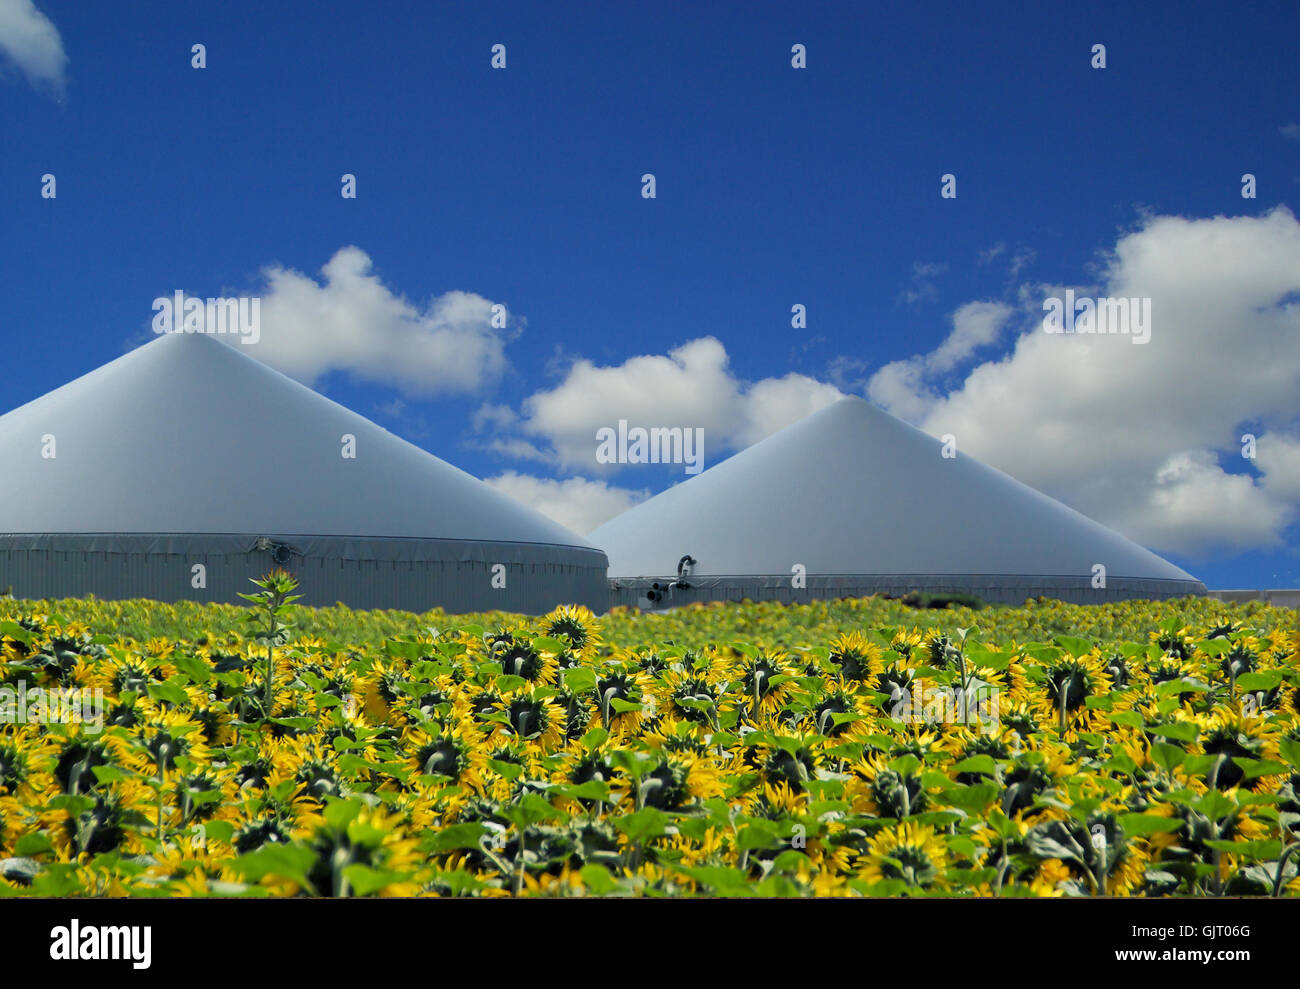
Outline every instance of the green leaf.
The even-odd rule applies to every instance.
[[[1288,763],[1295,769],[1300,770],[1300,741],[1287,737],[1283,737],[1278,740],[1278,746],[1279,752]]]
[[[256,850],[237,857],[232,864],[233,870],[250,882],[257,882],[268,875],[288,879],[306,887],[310,886],[308,876],[317,858],[314,852],[299,845],[269,843]]]
[[[978,773],[991,776],[996,774],[996,764],[993,758],[985,753],[980,755],[972,756],[962,760],[952,767],[952,773]]]
[[[551,820],[563,816],[547,800],[536,793],[529,792],[524,794],[517,803],[503,806],[501,812],[511,823],[521,830],[546,820]]]
[[[555,655],[559,655],[571,648],[569,643],[553,637],[545,636],[536,636],[531,641],[532,646],[538,651]]]
[[[754,896],[757,891],[751,887],[747,876],[738,869],[720,866],[689,867],[678,865],[674,869],[688,876],[707,889],[719,896]]]
[[[590,779],[581,784],[562,788],[559,792],[564,796],[572,799],[607,802],[611,801],[609,783],[602,780]]]
[[[511,780],[517,779],[524,769],[519,765],[501,760],[488,759],[488,766],[494,771],[504,778]]]
[[[478,848],[481,837],[489,830],[481,822],[466,822],[447,826],[436,833],[429,843],[429,851],[434,854],[455,850]]]
[[[124,771],[114,766],[96,766],[91,769],[99,784],[108,784],[129,778],[132,774]]]
[[[1277,839],[1262,839],[1246,841],[1237,841],[1209,839],[1205,841],[1206,845],[1211,848],[1252,860],[1272,860],[1278,858],[1281,852],[1281,842]]]
[[[161,683],[150,683],[147,687],[147,691],[150,697],[155,700],[165,701],[178,707],[183,707],[189,705],[190,701],[188,696],[181,686],[172,679]]]
[[[282,718],[273,718],[269,719],[271,723],[296,730],[307,732],[312,731],[317,725],[316,719],[309,717],[286,717]]]
[[[562,678],[565,688],[572,693],[581,694],[594,690],[597,685],[597,677],[591,669],[584,667],[576,667],[564,671]]]
[[[1244,776],[1245,780],[1251,780],[1264,776],[1277,775],[1286,773],[1288,768],[1285,764],[1272,760],[1241,757],[1234,757],[1232,761],[1244,770]]]
[[[908,753],[889,762],[889,768],[895,772],[902,776],[910,776],[922,763],[914,754]]]
[[[620,891],[620,887],[614,880],[607,868],[598,864],[590,864],[582,867],[579,874],[586,888],[596,896],[606,896]]]
[[[355,863],[343,868],[343,874],[355,894],[359,896],[366,896],[397,882],[401,882],[409,878],[409,874],[390,871],[379,871],[360,863]]]
[[[1062,647],[1075,657],[1084,657],[1093,649],[1093,644],[1085,639],[1064,635],[1055,636],[1054,642]]]
[[[1170,772],[1184,761],[1187,755],[1183,749],[1176,745],[1165,742],[1151,744],[1150,750],[1151,758],[1153,763],[1167,772]]]
[[[966,811],[972,815],[981,814],[999,795],[999,788],[991,784],[979,784],[942,790],[939,794],[939,799],[943,802]]]
[[[31,857],[45,853],[54,851],[53,847],[45,833],[40,831],[26,833],[19,838],[14,846],[14,853],[16,857],[24,858]]]
[[[1238,805],[1221,791],[1211,790],[1192,804],[1193,808],[1212,821],[1219,821],[1238,811]]]
[[[1236,684],[1239,691],[1245,692],[1268,691],[1278,686],[1284,678],[1284,670],[1272,670],[1271,671],[1253,672],[1244,673],[1237,677]]]
[[[1146,726],[1146,731],[1157,736],[1174,739],[1179,741],[1188,742],[1194,741],[1198,734],[1198,728],[1195,724],[1186,722],[1177,722],[1168,724]]]
[[[754,820],[738,832],[736,844],[738,850],[742,852],[762,848],[770,847],[778,841],[778,829],[774,823],[761,820]]]
[[[1160,833],[1176,831],[1182,827],[1181,819],[1141,813],[1120,814],[1117,819],[1124,831],[1128,835],[1139,837]]]
[[[524,677],[511,674],[503,674],[496,677],[493,684],[496,689],[502,693],[507,693],[523,689],[529,683]]]
[[[654,807],[644,807],[634,813],[621,816],[613,819],[612,823],[634,843],[641,844],[663,835],[672,819],[668,814]]]
[[[1109,720],[1115,724],[1132,728],[1142,728],[1144,725],[1143,717],[1137,712],[1133,711],[1124,711],[1109,715]]]
[[[201,685],[207,684],[211,678],[212,670],[200,657],[175,652],[171,658],[171,663],[193,683]]]

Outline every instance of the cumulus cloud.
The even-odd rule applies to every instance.
[[[930,353],[890,363],[879,369],[867,382],[867,395],[872,401],[902,418],[918,422],[939,400],[940,396],[931,383],[970,359],[975,351],[996,342],[1015,310],[1006,304],[990,301],[974,301],[962,306],[951,315],[953,328],[940,346]]]
[[[1010,306],[1001,303],[977,301],[965,304],[953,314],[953,330],[938,348],[926,357],[925,361],[927,370],[938,373],[950,371],[966,360],[978,349],[994,343],[1013,312]]]
[[[361,379],[394,387],[409,397],[476,392],[496,381],[507,367],[504,349],[511,336],[506,329],[493,326],[492,301],[471,292],[450,291],[419,307],[387,287],[372,271],[371,257],[355,246],[341,248],[321,269],[323,282],[291,269],[273,265],[263,271],[268,286],[261,294],[261,340],[246,350],[276,369],[310,384],[328,371],[343,370]]]
[[[33,86],[49,88],[60,94],[65,87],[67,59],[59,32],[47,16],[37,9],[31,0],[0,0],[0,57],[16,66]]]
[[[868,385],[869,397],[935,435],[954,433],[960,449],[1159,550],[1195,553],[1214,548],[1246,549],[1276,545],[1284,528],[1296,520],[1297,441],[1291,434],[1300,414],[1300,304],[1300,224],[1284,206],[1258,217],[1191,219],[1170,216],[1148,217],[1103,256],[1101,284],[1075,288],[1082,295],[1152,299],[1151,342],[1136,346],[1128,336],[1051,335],[1041,331],[1043,299],[1060,291],[1053,285],[1022,292],[1021,331],[1010,353],[974,367],[956,389],[942,396],[932,380],[957,332],[936,352],[883,368]],[[1258,423],[1260,454],[1253,468],[1241,459],[1239,437],[1249,422]],[[973,312],[959,350],[983,338]]]
[[[608,485],[604,482],[575,477],[562,480],[543,478],[508,471],[500,475],[486,479],[487,484],[529,506],[583,536],[648,497],[650,492],[644,490],[635,491]]]
[[[902,301],[909,305],[936,298],[937,294],[936,279],[948,271],[948,264],[939,262],[914,262],[911,285],[901,294]]]
[[[716,338],[708,337],[691,340],[663,355],[638,355],[616,366],[598,366],[585,358],[575,361],[558,387],[538,392],[525,400],[519,428],[525,434],[547,442],[561,465],[595,471],[612,469],[595,462],[597,429],[616,426],[621,418],[631,426],[703,428],[707,463],[723,452],[746,446],[843,396],[837,387],[797,373],[746,384],[731,372],[726,350]]]

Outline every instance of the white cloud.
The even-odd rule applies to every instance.
[[[938,295],[935,280],[948,271],[949,264],[940,262],[913,262],[912,285],[902,293],[902,300],[909,305],[934,298]]]
[[[866,395],[874,403],[902,419],[914,422],[921,420],[940,398],[924,381],[924,358],[917,357],[889,363],[877,370],[868,381]]]
[[[1262,475],[1262,484],[1275,498],[1300,505],[1300,436],[1288,436],[1278,432],[1258,439],[1255,464]]]
[[[951,315],[953,328],[945,340],[932,352],[887,364],[872,375],[867,384],[867,395],[870,400],[903,419],[919,422],[941,398],[927,380],[950,372],[969,359],[977,349],[993,344],[1015,312],[1009,305],[988,301],[975,301],[963,305]]]
[[[47,86],[59,94],[64,90],[67,59],[59,32],[49,18],[38,10],[31,0],[0,0],[0,55],[18,67],[34,87]]]
[[[1288,140],[1295,141],[1300,141],[1300,123],[1290,122],[1284,125],[1279,128],[1279,134]]]
[[[371,258],[361,249],[351,246],[340,249],[322,268],[323,283],[294,270],[272,265],[263,271],[268,286],[261,296],[261,341],[243,349],[284,373],[309,383],[331,370],[342,370],[369,381],[394,387],[408,396],[475,392],[496,381],[507,367],[504,348],[511,334],[492,326],[492,301],[471,292],[449,291],[420,308],[389,289],[372,271]]]
[[[476,411],[473,421],[473,427],[477,432],[489,427],[497,430],[505,430],[514,425],[518,418],[516,413],[507,405],[499,404],[485,403]]]
[[[1289,510],[1263,487],[1254,483],[1250,475],[1226,473],[1213,452],[1206,449],[1176,453],[1156,468],[1154,478],[1134,504],[1117,507],[1116,524],[1125,531],[1142,533],[1146,542],[1158,546],[1173,546],[1186,553],[1202,554],[1219,545],[1268,547],[1280,544],[1280,532],[1288,522]]]
[[[536,445],[525,440],[517,438],[499,438],[484,444],[483,449],[517,460],[532,460],[549,463],[553,463],[555,458],[539,449]]]
[[[703,428],[707,466],[724,452],[746,446],[843,396],[836,387],[796,373],[748,384],[732,375],[725,347],[713,337],[691,340],[666,354],[634,356],[618,366],[600,367],[585,359],[576,360],[559,386],[530,396],[523,404],[522,431],[549,441],[560,464],[592,471],[612,469],[595,463],[597,429],[616,426],[624,418],[630,426]]]
[[[541,478],[509,471],[501,475],[486,479],[487,484],[542,513],[580,535],[584,535],[650,496],[646,490],[635,491],[611,486],[604,482],[575,477],[563,480]]]
[[[953,330],[941,345],[926,358],[927,370],[940,373],[949,371],[966,360],[978,349],[996,341],[1002,329],[1013,314],[1011,307],[1001,303],[977,301],[963,305],[953,315]]]
[[[1053,286],[1023,292],[1023,332],[1008,355],[975,367],[955,391],[938,398],[928,377],[937,367],[933,354],[881,368],[869,385],[868,396],[935,435],[954,433],[961,449],[1142,542],[1162,550],[1198,553],[1213,547],[1244,549],[1274,545],[1282,530],[1296,518],[1296,451],[1285,433],[1300,416],[1300,304],[1300,224],[1284,206],[1258,217],[1215,218],[1149,217],[1104,257],[1102,284],[1080,294],[1152,298],[1151,342],[1135,346],[1127,336],[1050,335],[1041,330],[1043,298],[1059,291]],[[1241,424],[1259,422],[1259,474],[1223,471],[1219,463],[1240,464]]]

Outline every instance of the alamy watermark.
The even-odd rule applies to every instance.
[[[1056,296],[1046,298],[1042,306],[1044,311],[1043,330],[1053,334],[1118,334],[1130,335],[1134,344],[1144,344],[1150,341],[1152,298],[1076,297],[1073,289],[1067,289],[1064,300]]]
[[[260,297],[212,298],[204,299],[187,295],[178,289],[171,297],[157,297],[152,304],[155,315],[151,324],[155,334],[180,333],[230,334],[240,336],[242,344],[256,344],[260,339]]]
[[[922,681],[917,679],[910,688],[898,688],[891,696],[890,718],[912,724],[978,724],[984,734],[994,734],[999,720],[999,688],[985,684],[976,684],[964,689],[960,687],[928,686]]]
[[[623,464],[666,463],[685,464],[684,472],[691,475],[700,473],[703,468],[704,431],[702,427],[628,427],[628,420],[619,419],[617,429],[608,426],[597,429],[595,436],[597,442],[596,461],[603,464]]]
[[[98,734],[103,731],[105,716],[104,692],[102,688],[50,688],[36,687],[29,689],[26,682],[19,682],[16,687],[8,685],[0,686],[0,724],[82,724],[87,734]]]

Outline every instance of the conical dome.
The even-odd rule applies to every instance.
[[[608,554],[617,602],[646,604],[646,590],[676,581],[679,559],[692,557],[687,585],[657,595],[661,603],[706,599],[800,599],[916,590],[975,594],[992,601],[1018,602],[1040,594],[1082,602],[1141,596],[1155,598],[1206,592],[1203,584],[1173,564],[1064,505],[963,454],[946,460],[939,441],[856,397],[834,403],[619,516],[588,536]],[[1095,587],[1097,564],[1104,567],[1105,587]]]
[[[0,591],[9,583],[23,597],[92,593],[105,597],[145,596],[165,599],[236,600],[235,591],[248,591],[247,577],[270,569],[273,550],[300,574],[307,603],[345,603],[369,607],[543,610],[572,600],[604,607],[604,554],[565,528],[242,352],[203,333],[168,334],[0,418]],[[203,563],[205,587],[195,587],[190,570]]]

